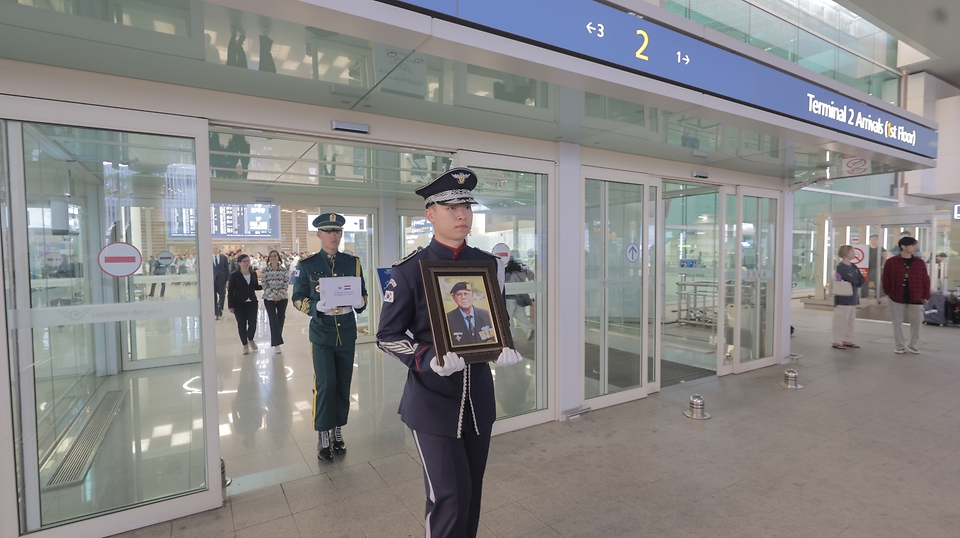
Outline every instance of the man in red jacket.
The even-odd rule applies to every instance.
[[[923,260],[914,255],[918,246],[916,239],[909,237],[902,237],[899,241],[900,255],[889,258],[884,264],[882,274],[882,288],[889,300],[889,308],[895,340],[895,354],[903,354],[906,350],[913,354],[919,354],[919,333],[924,314],[924,306],[931,296],[931,284],[927,268]],[[902,326],[905,316],[911,327],[911,338],[908,346],[904,344]]]

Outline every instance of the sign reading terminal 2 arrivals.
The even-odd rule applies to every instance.
[[[764,64],[593,0],[379,0],[385,3],[406,7],[562,52],[647,76],[882,144],[933,159],[937,156],[938,137],[935,130],[812,83]]]

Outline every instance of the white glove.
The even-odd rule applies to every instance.
[[[326,315],[331,315],[335,308],[335,307],[326,306],[326,305],[318,301],[317,306],[316,304],[317,311]]]
[[[510,348],[504,347],[495,363],[498,366],[507,366],[515,364],[520,361],[522,357],[519,352]]]
[[[366,304],[365,300],[361,297],[357,299],[357,301],[352,304],[353,309],[358,309],[363,308]]]
[[[465,361],[454,352],[447,352],[443,357],[444,365],[440,366],[436,355],[432,360],[431,358],[430,366],[438,375],[446,377],[465,368]]]

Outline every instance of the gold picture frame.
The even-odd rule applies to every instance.
[[[512,334],[509,329],[504,300],[497,277],[497,261],[486,261],[421,260],[420,266],[438,361],[442,365],[442,357],[449,351],[455,352],[468,364],[496,360],[504,347],[513,348]]]

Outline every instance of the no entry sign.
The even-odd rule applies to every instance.
[[[174,256],[171,252],[167,251],[161,251],[157,256],[157,260],[159,264],[165,266],[170,264],[174,261]]]
[[[102,271],[110,276],[119,277],[126,277],[132,275],[140,268],[142,261],[142,257],[140,251],[134,246],[128,243],[120,242],[105,245],[100,251],[98,255],[98,264]]]
[[[508,246],[504,243],[498,243],[493,247],[492,252],[495,255],[500,257],[504,259],[508,259],[510,255],[510,250]]]
[[[44,262],[47,267],[58,267],[62,264],[63,256],[58,252],[48,252],[44,257]]]

